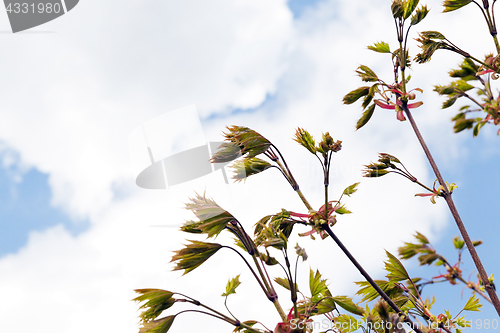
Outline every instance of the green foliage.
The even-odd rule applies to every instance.
[[[356,71],[356,72],[361,79],[365,82],[376,82],[379,80],[377,76],[374,71],[367,66],[363,65],[360,65]]]
[[[375,104],[373,104],[366,108],[361,117],[357,122],[356,125],[356,131],[365,125],[366,125],[371,118],[374,112],[375,108]]]
[[[236,293],[236,289],[241,283],[239,280],[240,275],[237,275],[237,276],[229,280],[226,286],[226,291],[221,295],[226,297],[232,294],[234,294]]]
[[[383,53],[391,53],[390,48],[388,43],[381,41],[380,42],[376,42],[373,46],[368,46],[368,50],[369,49],[376,52]]]
[[[385,268],[387,272],[388,272],[387,277],[390,281],[394,281],[396,282],[408,280],[410,279],[408,273],[400,261],[393,255],[387,251],[386,250],[386,254],[388,257],[388,261],[385,262]]]
[[[218,163],[229,162],[241,156],[246,156],[250,158],[254,157],[267,151],[271,145],[269,141],[261,135],[255,131],[243,126],[232,126],[227,128],[229,132],[225,133],[224,132],[225,140],[229,142],[221,145],[218,150],[213,156],[211,160],[214,163]]]
[[[343,99],[344,104],[351,104],[355,102],[361,98],[362,97],[368,95],[370,88],[370,87],[365,86],[356,89],[348,93]]]
[[[461,8],[467,5],[473,1],[471,0],[445,0],[443,3],[444,8],[443,12],[450,12]]]
[[[411,25],[416,25],[422,21],[427,15],[429,11],[429,10],[426,5],[422,5],[424,6],[419,7],[412,16],[411,19]]]
[[[190,240],[191,244],[189,244],[183,249],[176,251],[174,256],[172,258],[171,262],[177,261],[176,268],[175,266],[174,270],[184,270],[183,275],[188,273],[198,267],[219,250],[223,247],[219,244],[196,241],[191,241]]]
[[[310,269],[309,284],[311,295],[313,302],[316,302],[322,298],[327,297],[331,297],[331,294],[326,284],[327,279],[323,279],[321,275],[317,269],[315,273],[312,269]]]
[[[479,303],[479,299],[475,297],[477,296],[474,293],[468,300],[466,304],[463,309],[463,310],[468,311],[480,311],[479,309],[483,306]]]
[[[252,327],[259,322],[255,321],[256,320],[249,320],[244,322],[243,321],[242,325],[236,327],[233,331],[233,332],[238,333],[236,332],[247,333],[254,333],[254,331],[250,330],[247,328],[245,327]]]
[[[237,221],[233,216],[218,205],[211,199],[196,194],[195,198],[191,198],[189,203],[186,204],[186,209],[191,210],[199,220],[194,222],[192,221],[187,222],[181,229],[188,232],[197,232],[207,234],[209,238],[216,236],[230,224]]]
[[[237,161],[231,166],[234,171],[233,177],[237,182],[244,180],[248,177],[252,175],[257,174],[264,171],[272,166],[271,164],[259,158],[254,157],[252,158],[245,158]]]
[[[345,310],[349,312],[360,316],[364,314],[364,309],[354,303],[352,299],[346,296],[336,296],[332,297],[332,299],[335,303]]]
[[[405,19],[405,20],[409,18],[416,8],[419,2],[419,0],[405,0],[403,3],[403,19]]]
[[[277,278],[273,278],[275,279],[273,280],[281,286],[288,290],[291,290],[290,286],[290,282],[288,279],[279,277],[275,277]],[[295,289],[297,292],[299,291],[298,286],[299,285],[295,284]]]
[[[357,330],[362,326],[360,322],[350,315],[346,314],[343,314],[338,316],[334,318],[335,324],[335,326],[339,328],[339,332],[344,333],[348,333],[353,332]]]
[[[176,316],[172,315],[170,316],[153,321],[145,323],[142,323],[142,327],[140,328],[139,333],[164,333],[168,332],[171,327]]]
[[[144,302],[140,307],[140,309],[145,309],[140,316],[142,322],[149,322],[154,319],[158,317],[163,311],[171,307],[175,303],[175,299],[173,297],[174,293],[165,290],[159,289],[136,289],[135,292],[141,295],[133,299],[133,301],[140,302]]]
[[[308,150],[313,154],[316,154],[316,150],[315,145],[316,145],[315,141],[311,135],[305,130],[299,127],[296,131],[294,141],[298,142],[300,144]]]

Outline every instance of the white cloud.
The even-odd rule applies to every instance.
[[[54,203],[76,218],[89,218],[92,228],[74,238],[61,225],[32,235],[25,248],[0,260],[1,331],[12,331],[22,323],[24,331],[51,332],[55,329],[75,333],[93,330],[136,332],[136,306],[130,300],[133,288],[154,287],[182,291],[223,308],[219,297],[226,279],[245,271],[241,300],[234,297],[235,310],[242,314],[248,309],[273,325],[272,307],[268,304],[251,309],[246,300],[257,290],[244,288],[255,284],[242,265],[223,266],[234,257],[227,253],[210,259],[216,269],[206,266],[182,278],[168,271],[170,251],[180,248],[184,236],[174,229],[147,227],[152,225],[177,224],[188,216],[180,207],[195,190],[204,191],[240,219],[249,229],[259,217],[285,208],[305,212],[299,200],[275,169],[250,179],[244,184],[223,185],[220,173],[162,192],[142,190],[134,187],[127,147],[128,136],[139,124],[168,110],[195,103],[202,117],[219,114],[203,122],[207,141],[218,141],[224,125],[239,124],[254,128],[281,148],[304,191],[316,208],[322,203],[321,175],[315,159],[290,140],[297,126],[303,126],[317,137],[325,130],[344,142],[344,149],[336,155],[332,178],[332,200],[348,185],[360,180],[360,166],[376,159],[378,152],[394,153],[422,180],[431,181],[424,161],[408,124],[396,122],[393,112],[377,110],[370,125],[356,133],[353,127],[361,112],[358,106],[342,106],[342,96],[360,84],[353,71],[362,62],[391,76],[383,56],[370,54],[364,47],[379,39],[379,34],[393,36],[392,25],[382,24],[391,18],[385,1],[369,2],[362,11],[354,1],[326,1],[294,23],[284,1],[219,1],[148,2],[82,2],[69,14],[45,27],[55,30],[55,34],[17,35],[7,42],[1,60],[12,65],[1,82],[5,97],[0,126],[0,138],[19,153],[23,162],[49,174]],[[430,234],[444,226],[444,204],[430,205],[427,199],[412,197],[421,189],[393,175],[378,179],[365,179],[347,205],[355,214],[341,218],[334,230],[371,273],[380,274],[383,247],[393,252],[415,230]],[[312,259],[301,266],[321,269],[332,283],[333,292],[350,295],[354,289],[350,281],[361,277],[330,240],[313,242],[300,238]],[[434,111],[423,108],[415,113],[420,120],[432,116],[433,124],[422,122],[432,141],[438,137],[427,129],[448,123],[448,116],[433,115]],[[205,327],[202,322],[187,329],[191,317],[187,313],[171,331],[196,331]],[[270,94],[274,97],[253,113],[228,114],[231,109],[258,107]],[[458,142],[455,136],[447,136],[448,149]],[[119,199],[114,191],[120,187],[126,198]],[[206,324],[215,330],[213,319]],[[286,305],[287,295],[280,297]]]

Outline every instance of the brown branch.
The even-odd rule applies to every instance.
[[[451,195],[435,161],[432,156],[429,149],[426,144],[410,111],[407,106],[407,102],[403,102],[402,107],[419,141],[440,185],[444,188],[443,192],[443,196],[448,206],[460,232],[462,237],[464,240],[480,276],[482,282],[499,316],[500,316],[500,301],[494,287],[489,283],[488,276],[472,242],[455,205]]]

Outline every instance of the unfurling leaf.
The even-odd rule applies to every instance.
[[[142,322],[148,322],[156,318],[165,310],[171,307],[175,303],[175,299],[171,296],[175,295],[172,292],[160,289],[137,289],[133,291],[141,295],[133,299],[133,301],[140,302],[144,302],[140,307],[140,309],[146,309],[141,313],[140,317]]]
[[[257,174],[264,171],[272,166],[271,164],[257,157],[251,158],[245,158],[237,161],[232,164],[231,167],[234,171],[233,179],[238,182],[243,180],[252,175]]]
[[[429,10],[426,5],[424,5],[417,9],[415,13],[411,18],[411,25],[416,25],[422,21],[427,15],[429,11]]]
[[[270,256],[268,251],[266,249],[266,254],[259,252],[262,259],[266,264],[266,265],[271,266],[275,265],[279,263],[274,257]]]
[[[196,194],[195,198],[191,198],[191,202],[186,204],[186,209],[191,210],[200,221],[190,223],[184,226],[184,231],[194,232],[195,228],[204,233],[208,234],[208,237],[212,237],[218,235],[221,231],[225,229],[228,224],[236,220],[232,215],[223,209],[212,200],[203,196]]]
[[[457,236],[453,238],[453,242],[454,246],[457,250],[461,250],[464,247],[465,243],[459,236]]]
[[[357,315],[363,315],[365,311],[364,310],[364,309],[355,304],[352,300],[352,299],[346,296],[336,296],[331,299],[338,305],[347,311]]]
[[[277,277],[273,280],[281,286],[288,290],[290,290],[290,284],[289,280],[284,278]],[[296,291],[299,291],[298,288],[297,284],[295,284]]]
[[[445,0],[443,3],[444,8],[443,12],[450,12],[461,8],[467,5],[473,1],[471,0]]]
[[[341,214],[350,214],[353,212],[345,208],[345,206],[341,206],[336,209],[335,210],[336,213]]]
[[[367,66],[363,65],[360,65],[356,71],[357,75],[361,77],[362,81],[367,82],[377,82],[378,80],[378,78],[374,71]]]
[[[226,289],[225,293],[222,294],[222,296],[229,296],[230,294],[234,294],[236,293],[236,289],[241,283],[239,280],[240,275],[237,275],[237,276],[227,282]]]
[[[403,8],[404,12],[403,13],[403,17],[405,20],[410,17],[413,12],[417,6],[419,2],[419,0],[405,0],[403,3]]]
[[[366,124],[371,118],[374,112],[375,108],[375,104],[372,104],[364,111],[361,117],[357,122],[356,126],[356,130],[358,130]]]
[[[176,316],[172,315],[170,316],[153,321],[145,323],[143,323],[141,329],[140,327],[139,333],[164,333],[168,332],[171,327]]]
[[[468,311],[481,311],[479,310],[482,306],[479,302],[479,301],[478,297],[477,299],[474,293],[469,299],[463,309],[463,310]]]
[[[340,332],[343,333],[349,333],[353,332],[357,330],[361,327],[363,326],[362,323],[355,318],[350,315],[346,314],[342,314],[334,318],[335,326],[341,328]]]
[[[257,132],[249,128],[241,126],[232,126],[227,128],[229,132],[224,133],[225,139],[229,143],[221,145],[219,149],[213,156],[211,160],[214,163],[230,162],[240,156],[246,155],[251,158],[265,152],[272,145],[267,139]],[[237,146],[240,152],[236,149]]]
[[[429,244],[429,239],[428,241],[427,237],[420,233],[418,231],[415,236],[416,239],[422,244]]]
[[[361,87],[354,90],[350,92],[346,95],[344,96],[343,101],[344,104],[351,104],[355,102],[362,97],[368,95],[370,88],[371,87],[364,86],[366,87]]]
[[[379,177],[383,176],[389,173],[389,171],[382,169],[365,169],[367,170],[363,170],[363,177],[367,177],[370,178]]]
[[[388,272],[387,277],[391,282],[394,281],[398,282],[410,279],[410,278],[406,270],[400,261],[393,255],[387,251],[386,250],[386,254],[388,257],[388,261],[385,262],[385,270]]]
[[[196,268],[202,264],[222,247],[222,245],[215,243],[211,243],[196,241],[191,241],[190,240],[191,244],[189,244],[183,249],[176,251],[171,261],[177,261],[176,268],[175,266],[174,270],[185,270],[183,275],[188,273]]]
[[[357,187],[360,183],[358,182],[356,183],[351,185],[346,188],[343,192],[343,194],[349,196],[357,191]]]
[[[372,46],[368,46],[368,50],[369,49],[376,52],[383,53],[391,53],[390,48],[388,43],[381,41],[382,42],[377,42]]]
[[[312,301],[315,302],[322,298],[326,296],[330,296],[331,298],[331,294],[326,284],[327,279],[322,279],[322,277],[318,270],[317,270],[315,274],[314,272],[311,268],[310,273],[309,282],[310,290],[312,298]]]
[[[211,162],[214,163],[224,163],[232,161],[242,156],[242,152],[240,148],[237,144],[229,142],[223,142],[219,147],[216,153],[212,155]]]
[[[316,154],[315,141],[313,138],[310,134],[310,133],[305,130],[299,127],[296,131],[294,141],[298,142],[300,144],[308,150],[313,154]]]

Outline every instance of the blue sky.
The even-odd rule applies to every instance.
[[[345,138],[345,155],[339,155],[339,182],[359,182],[359,169],[380,151],[401,154],[431,182],[430,170],[420,153],[410,154],[409,150],[419,151],[408,124],[396,122],[388,113],[377,112],[367,128],[354,133],[353,125],[360,113],[359,106],[343,107],[340,102],[342,95],[359,84],[353,73],[359,62],[379,64],[379,58],[367,58],[363,45],[374,41],[373,31],[339,15],[339,22],[331,22],[338,4],[332,0],[310,1],[291,0],[287,2],[291,13],[277,3],[255,2],[257,7],[233,7],[212,9],[199,2],[199,12],[188,5],[150,1],[151,6],[124,8],[111,20],[93,4],[83,2],[70,13],[43,28],[57,33],[2,36],[12,54],[2,54],[3,63],[13,64],[6,72],[8,83],[0,83],[0,88],[7,96],[0,136],[23,162],[0,166],[0,283],[23,304],[37,292],[36,306],[45,309],[58,308],[71,332],[85,332],[98,325],[114,331],[103,308],[124,319],[120,331],[136,331],[136,307],[127,303],[131,296],[125,293],[137,287],[173,285],[181,289],[184,285],[177,276],[167,275],[167,256],[184,241],[172,233],[146,227],[186,219],[175,210],[192,194],[193,188],[182,188],[171,193],[137,192],[129,168],[128,136],[138,124],[170,110],[193,103],[197,105],[209,141],[219,140],[223,126],[237,123],[261,129],[289,151],[295,147],[290,138],[296,126],[312,127],[315,136],[326,130]],[[415,112],[417,120],[427,116],[441,126],[438,133],[428,122],[421,121],[428,143],[446,179],[460,185],[453,195],[472,238],[485,241],[478,249],[488,272],[500,272],[497,256],[499,231],[497,214],[500,155],[499,138],[492,131],[473,139],[470,132],[452,135],[452,111],[440,110]],[[412,198],[420,190],[394,176],[390,179],[363,180],[362,190],[351,201],[360,203],[352,218],[364,220],[356,227],[374,235],[379,252],[373,250],[365,260],[369,270],[382,274],[382,247],[396,248],[402,237],[415,231],[428,232],[432,229],[435,249],[453,260],[454,255],[450,239],[458,234],[442,199],[434,206],[425,198]],[[212,188],[213,193],[239,213],[255,218],[257,213],[237,206],[240,199],[255,200],[250,194],[256,183],[248,181],[246,190],[235,186],[229,199]],[[451,299],[458,307],[462,286],[428,286],[427,291],[441,296],[445,307]],[[345,286],[358,276],[349,265],[341,276],[329,264],[334,285]],[[262,210],[269,211],[290,198],[273,187],[270,196],[262,205]],[[46,311],[35,314],[40,322],[40,332],[51,332],[52,326]],[[372,219],[386,223],[388,229],[399,231],[390,237],[373,228]],[[9,311],[13,326],[23,317],[12,310],[16,305],[0,303],[0,311]],[[338,229],[349,244],[358,245],[350,235],[349,225],[339,224]],[[359,22],[379,29],[379,22],[360,12]],[[472,318],[496,318],[493,309],[486,304],[482,314],[473,314]],[[352,14],[358,12],[354,4],[345,0],[339,8]],[[299,153],[290,158],[303,169],[310,165]],[[474,269],[468,255],[464,252],[464,266],[469,274]],[[414,263],[407,264],[413,276],[424,275]],[[85,316],[87,326],[76,324],[74,312]],[[377,211],[383,207],[401,214],[387,217]],[[378,191],[388,192],[385,201],[375,202]],[[334,13],[316,13],[318,5],[324,5]],[[377,125],[394,125],[388,132],[380,132]],[[423,271],[428,276],[438,275],[437,269],[430,268]],[[263,177],[265,185],[273,184],[276,179]],[[372,11],[383,13],[374,0]],[[310,112],[328,120],[317,122]],[[340,49],[345,49],[345,57],[337,59]],[[313,201],[319,197],[311,186]],[[162,29],[149,29],[143,22]],[[221,27],[209,20],[215,16]],[[262,28],[262,21],[274,26]],[[28,245],[30,232],[36,235]],[[195,189],[203,191],[207,188],[204,184]],[[31,77],[27,88],[24,77]],[[33,99],[23,98],[27,91]],[[17,296],[26,289],[26,297]],[[218,274],[234,274],[221,270]]]

